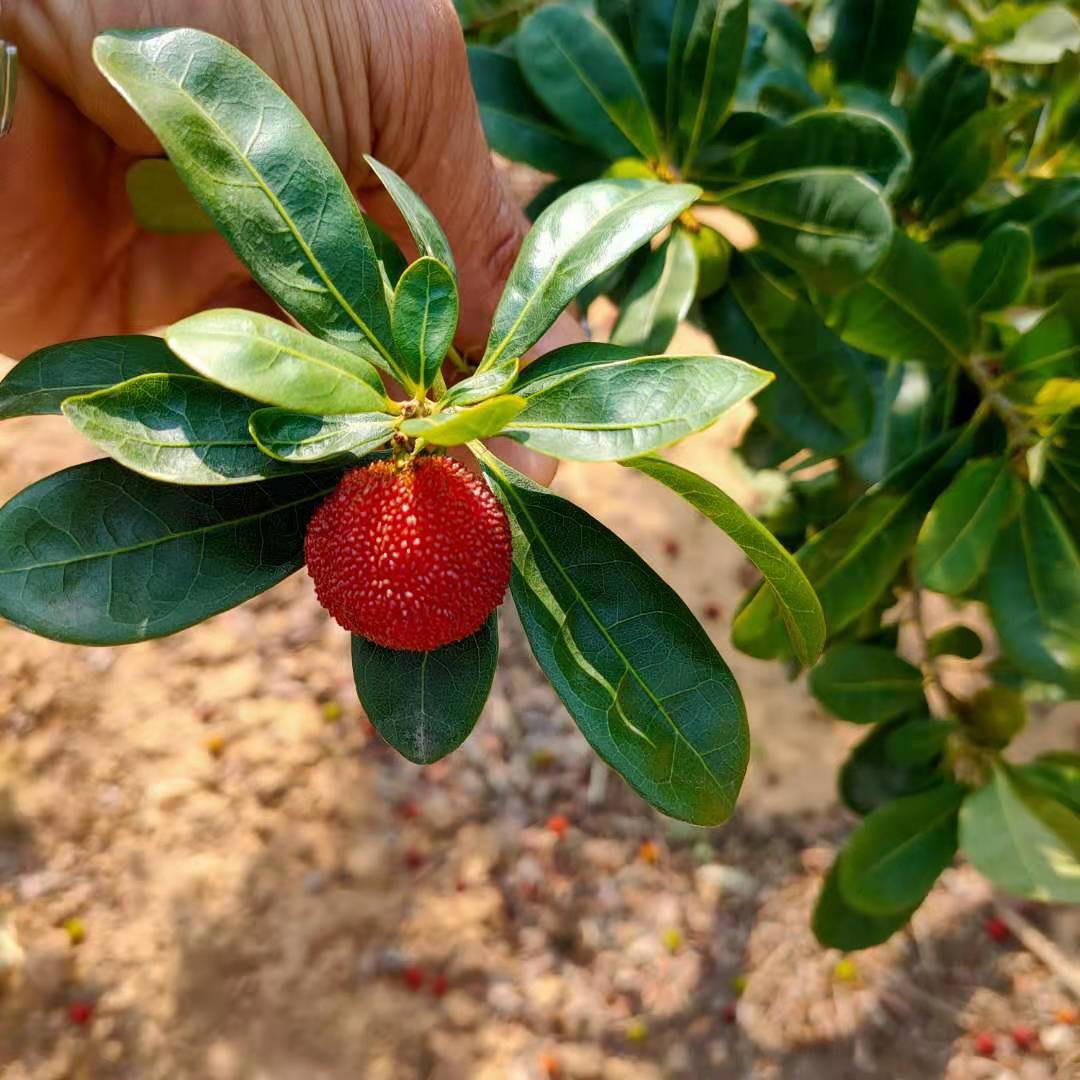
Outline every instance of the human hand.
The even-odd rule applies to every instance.
[[[124,0],[7,0],[0,9],[0,35],[20,48],[20,78],[14,129],[0,145],[0,199],[11,210],[0,219],[0,351],[18,356],[50,342],[94,335],[147,331],[208,307],[237,306],[272,312],[274,306],[217,234],[165,235],[143,232],[132,217],[123,181],[133,160],[162,153],[155,138],[97,71],[90,54],[94,35],[109,27],[185,25],[207,30],[235,44],[272,76],[303,111],[331,152],[366,210],[408,251],[412,244],[399,215],[362,158],[368,152],[400,173],[434,211],[454,250],[463,290],[458,345],[467,352],[482,350],[490,318],[527,226],[523,213],[506,198],[486,147],[471,87],[461,34],[451,0],[311,0],[301,5],[289,0],[167,0],[135,5]],[[550,482],[556,463],[508,443],[505,457],[540,481]],[[539,353],[582,336],[566,314],[534,351]]]

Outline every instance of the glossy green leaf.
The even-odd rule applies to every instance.
[[[470,46],[468,50],[469,66],[487,140],[493,149],[513,161],[525,163],[541,171],[572,179],[583,180],[597,177],[604,169],[608,158],[569,132],[542,107],[523,78],[516,58],[483,46]]]
[[[877,356],[942,364],[953,362],[966,353],[971,342],[971,326],[963,301],[949,285],[936,261],[927,249],[900,230],[896,230],[887,256],[873,271],[869,279],[839,296],[817,296],[816,302],[827,324],[847,342],[857,348]]]
[[[693,175],[709,191],[742,181],[802,170],[839,169],[865,174],[890,193],[902,185],[910,167],[910,153],[897,127],[879,116],[860,110],[827,108],[805,112],[786,123],[772,127],[737,147],[709,168]]]
[[[910,108],[909,121],[910,141],[917,156],[924,157],[958,127],[985,107],[990,89],[990,73],[945,48],[940,51],[919,82]]]
[[[901,766],[916,766],[939,762],[945,750],[949,737],[955,729],[955,724],[927,717],[910,718],[888,735],[888,753]]]
[[[826,327],[817,313],[790,284],[771,273],[766,265],[744,257],[733,259],[729,288],[703,305],[704,323],[715,341],[748,362],[774,373],[777,379],[755,401],[758,414],[767,425],[797,440],[803,446],[828,454],[838,454],[867,438],[873,414],[873,401],[864,358],[847,346]]]
[[[678,131],[683,148],[682,167],[684,173],[690,171],[699,150],[717,134],[731,111],[747,37],[749,0],[697,0],[693,18],[688,30],[682,56],[678,62],[679,82]]]
[[[1020,772],[999,766],[988,784],[965,801],[960,817],[960,844],[967,859],[997,886],[1011,893],[1044,902],[1080,903],[1080,815],[1023,780]]]
[[[809,540],[795,556],[821,600],[830,635],[842,631],[880,598],[909,554],[919,528],[932,503],[962,465],[970,450],[969,435],[951,432],[900,466],[856,501],[842,517]],[[784,652],[785,642],[774,600],[767,591],[759,590],[734,619],[732,640],[739,649],[758,658],[775,658]]]
[[[749,744],[745,708],[734,678],[702,627],[672,589],[628,546],[577,506],[538,486],[481,450],[484,472],[508,511],[514,540],[513,597],[534,654],[576,723],[597,753],[647,801],[661,812],[700,825],[715,825],[730,816],[747,765]]]
[[[538,219],[525,239],[494,315],[491,331],[481,368],[486,369],[501,359],[521,356],[537,341],[584,286],[622,260],[677,217],[697,199],[701,190],[692,185],[630,180],[600,180],[585,184],[556,200]]]
[[[498,363],[482,373],[476,373],[453,385],[441,399],[441,403],[444,407],[452,405],[458,407],[475,404],[511,390],[518,373],[520,364],[517,358],[509,358]]]
[[[969,591],[984,574],[996,539],[1015,510],[1020,492],[1018,481],[1005,459],[984,458],[968,463],[935,502],[921,528],[915,550],[915,569],[920,582],[928,588],[949,595],[960,596]]]
[[[687,42],[697,7],[695,0],[637,0],[634,13],[634,46],[636,66],[662,130],[669,141],[673,141],[678,132],[681,90],[681,70]]]
[[[992,232],[985,241],[967,282],[966,297],[969,304],[977,310],[993,311],[1007,307],[1022,298],[1030,281],[1034,266],[1034,247],[1031,235],[1025,226],[1013,223],[1004,223]]]
[[[845,642],[829,648],[822,660],[809,674],[809,687],[815,698],[838,718],[856,723],[875,723],[895,718],[925,707],[922,676],[919,670],[896,655],[893,651],[876,646]]]
[[[1015,769],[1022,781],[1040,790],[1076,813],[1080,815],[1080,754],[1062,751],[1043,754]]]
[[[1005,655],[1027,676],[1045,682],[1059,684],[1076,693],[1080,693],[1080,598],[1080,552],[1050,500],[1039,491],[1027,489],[1016,521],[1001,535],[993,550],[988,575],[988,600],[993,623]]]
[[[378,371],[361,357],[331,342],[324,341],[269,316],[241,309],[216,309],[189,317],[167,328],[166,337],[167,346],[193,370],[228,388],[263,403],[305,412],[330,414],[387,410],[389,402]]]
[[[853,907],[845,900],[838,883],[840,863],[845,854],[841,852],[824,881],[813,912],[811,926],[816,938],[821,945],[849,952],[864,949],[883,943],[909,921],[917,907],[891,915],[869,915]]]
[[[750,27],[758,27],[763,31],[762,54],[765,61],[779,67],[804,71],[814,57],[814,47],[800,18],[784,0],[750,0]]]
[[[384,290],[387,295],[387,303],[391,302],[393,289],[407,265],[407,261],[395,242],[381,227],[365,214],[364,221],[373,245],[384,281]]]
[[[426,256],[417,260],[403,273],[396,286],[391,312],[394,341],[409,388],[421,393],[433,384],[456,333],[459,314],[459,298],[456,280],[446,266],[434,258]]]
[[[794,655],[804,667],[814,664],[824,647],[826,630],[824,616],[816,594],[794,559],[766,528],[718,487],[690,471],[657,457],[647,456],[634,459],[627,464],[660,482],[678,494],[714,523],[734,541],[761,572],[783,618]]]
[[[762,247],[803,275],[820,290],[828,293],[847,289],[870,273],[889,252],[894,229],[892,214],[880,190],[872,181],[846,168],[824,167],[780,171],[746,180],[715,195],[715,200],[748,218],[756,229]]]
[[[1006,394],[1014,400],[1027,404],[1034,404],[1040,392],[1050,379],[1080,379],[1080,288],[1070,291],[1049,310],[1008,349],[1002,363]]]
[[[248,485],[197,488],[163,484],[134,474],[107,458],[65,469],[25,489],[0,509],[0,615],[22,628],[60,641],[96,645],[116,645],[172,634],[259,594],[304,565],[304,534],[312,512],[337,484],[338,472],[307,473]]]
[[[835,7],[835,24],[828,50],[837,83],[856,82],[885,91],[891,89],[908,43],[914,23],[918,0],[839,0]]]
[[[431,445],[453,446],[475,439],[484,439],[500,433],[526,406],[524,398],[514,395],[504,395],[490,398],[476,405],[462,408],[452,407],[428,417],[419,417],[405,421],[401,426],[402,433],[414,438],[422,438]]]
[[[417,764],[429,764],[443,758],[461,745],[471,732],[489,694],[498,657],[498,622],[494,612],[480,630],[464,639],[428,652],[390,650],[359,636],[352,635],[352,664],[357,693],[369,720],[383,738],[404,757]]]
[[[530,365],[519,377],[513,390],[528,402],[505,431],[508,436],[543,454],[579,460],[620,460],[644,454],[669,445],[712,424],[722,414],[769,384],[769,375],[738,360],[722,356],[638,356],[635,350],[613,345],[586,343],[557,349]]]
[[[911,725],[918,723],[917,719],[899,718],[876,726],[854,748],[839,772],[838,785],[841,798],[850,809],[863,816],[880,806],[901,797],[924,791],[942,782],[943,776],[937,758],[909,761],[900,761],[897,752]]]
[[[172,354],[161,338],[133,335],[83,339],[46,347],[31,354],[17,364],[0,383],[0,420],[27,415],[61,414],[61,404],[66,398],[107,388],[140,375],[153,373],[190,374],[190,369]]]
[[[287,466],[265,457],[248,432],[248,419],[255,402],[193,375],[169,375],[149,374],[91,394],[67,398],[62,405],[64,415],[83,436],[125,467],[152,479],[184,485],[217,485],[246,483],[290,471]]]
[[[1069,51],[1080,52],[1080,19],[1064,4],[1031,5],[1030,17],[1025,17],[1009,40],[991,47],[988,54],[999,60],[1021,64],[1057,64]]]
[[[277,408],[264,408],[252,412],[248,421],[248,430],[262,452],[277,460],[297,464],[317,462],[349,454],[355,457],[369,454],[385,444],[394,432],[394,418],[382,413],[319,416]]]
[[[141,229],[156,233],[185,234],[213,231],[214,224],[186,187],[168,159],[146,158],[136,161],[125,174],[125,185],[134,218]]]
[[[623,49],[607,27],[597,19],[567,5],[555,5],[536,12],[524,22],[517,36],[517,56],[527,83],[550,111],[589,145],[613,160],[637,153],[653,161],[661,157],[658,134],[643,89]]]
[[[942,656],[954,656],[964,659],[974,659],[982,653],[984,645],[981,636],[969,626],[958,624],[941,630],[930,636],[927,642],[927,653],[929,660]]]
[[[906,796],[880,806],[868,815],[849,838],[839,864],[837,883],[843,899],[852,907],[867,914],[885,916],[909,912],[921,903],[942,871],[950,865],[957,851],[958,814],[967,790],[956,784],[947,782],[920,793]]]
[[[364,155],[364,159],[376,175],[400,212],[421,255],[430,257],[443,265],[456,284],[456,269],[450,245],[441,227],[427,206],[396,172],[369,155]]]
[[[99,68],[157,136],[186,184],[263,288],[308,330],[362,355],[388,362],[389,318],[375,252],[353,195],[330,155],[299,110],[256,65],[228,43],[195,29],[110,31],[95,38],[94,58]]]
[[[611,335],[611,341],[615,344],[633,347],[639,351],[653,355],[662,353],[670,343],[680,322],[685,318],[695,297],[698,275],[698,262],[690,234],[682,229],[677,229],[650,257],[620,306],[619,314]]]
[[[1080,230],[1080,176],[1061,176],[1056,178],[1028,181],[1028,191],[992,210],[973,217],[971,223],[981,235],[986,236],[1003,224],[1009,222],[1025,225],[1031,233],[1038,259],[1047,260],[1061,256],[1076,246]]]

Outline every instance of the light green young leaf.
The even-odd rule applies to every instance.
[[[330,155],[299,110],[256,65],[228,43],[203,32],[186,28],[109,32],[95,38],[94,59],[100,69],[157,136],[183,180],[263,288],[309,331],[365,356],[378,355],[389,365],[389,317],[375,252],[356,201]]]
[[[849,642],[844,642],[830,647],[821,662],[810,672],[809,683],[812,694],[835,716],[852,723],[868,724],[882,722],[925,708],[922,676],[919,670],[896,655],[894,651],[882,647]]]
[[[100,337],[66,342],[37,350],[18,363],[0,382],[0,420],[28,415],[61,414],[61,403],[69,397],[101,390],[144,374],[190,374],[190,369],[176,358],[160,338],[140,335]]]
[[[477,446],[487,478],[507,509],[514,540],[513,596],[534,654],[576,723],[598,754],[648,802],[663,813],[700,825],[716,825],[731,815],[748,760],[748,735],[744,704],[733,677],[707,635],[685,604],[628,546],[577,506],[534,484]]]
[[[638,153],[650,160],[660,159],[659,136],[642,87],[619,42],[599,19],[566,5],[554,5],[540,9],[523,22],[516,39],[517,57],[527,82],[548,109],[589,145],[613,160]]]
[[[391,650],[357,635],[352,635],[352,663],[357,694],[372,725],[394,749],[416,764],[430,764],[446,756],[463,743],[473,729],[490,691],[498,656],[498,621],[493,612],[482,628],[471,636],[428,652]]]
[[[315,414],[386,411],[389,406],[383,383],[374,367],[355,353],[301,331],[281,321],[259,313],[238,309],[215,309],[192,316],[170,326],[165,334],[168,347],[194,371],[228,388],[263,403]]]
[[[225,485],[246,483],[294,470],[263,455],[248,432],[248,418],[256,403],[194,375],[148,374],[107,389],[65,399],[62,413],[83,436],[128,469],[156,480],[183,485]]]
[[[617,346],[586,343],[554,350],[524,370],[513,388],[527,403],[504,433],[538,452],[578,460],[620,460],[645,454],[671,444],[712,424],[718,417],[768,384],[771,376],[736,359],[720,356],[637,356],[635,350]]]
[[[396,286],[391,312],[394,341],[410,389],[421,395],[434,381],[456,333],[459,314],[459,299],[456,280],[450,271],[437,259],[425,256],[413,263],[401,276]]]
[[[18,627],[56,640],[87,645],[117,645],[172,634],[261,593],[303,566],[305,530],[310,516],[338,483],[338,471],[301,474],[253,484],[224,487],[181,487],[144,478],[105,458],[63,470],[25,489],[0,509],[0,614]]]
[[[632,347],[643,353],[653,355],[662,353],[670,343],[680,322],[685,318],[694,299],[698,280],[698,261],[690,235],[684,229],[676,229],[668,239],[651,255],[620,305],[619,315],[611,334],[611,343]]]
[[[263,453],[274,459],[295,464],[318,462],[348,454],[356,457],[372,453],[386,443],[394,432],[394,418],[382,413],[318,416],[277,408],[265,408],[251,412],[247,427],[256,444]]]
[[[364,155],[364,159],[376,175],[402,215],[420,254],[438,261],[445,267],[456,283],[456,270],[450,245],[441,227],[427,206],[396,172],[369,155]]]
[[[657,457],[647,456],[633,459],[626,464],[652,477],[684,498],[730,537],[762,573],[783,618],[794,655],[803,666],[811,666],[821,654],[826,634],[824,615],[816,594],[795,560],[767,529],[719,488],[688,470]]]
[[[479,404],[468,407],[452,407],[428,417],[419,417],[407,420],[401,425],[402,433],[412,438],[422,438],[431,445],[454,446],[476,439],[484,439],[500,433],[527,405],[524,399],[515,395],[503,395],[484,400]]]
[[[521,356],[537,341],[584,286],[622,260],[677,217],[699,197],[700,189],[692,185],[630,180],[601,180],[582,185],[558,199],[541,214],[525,239],[494,315],[490,336],[480,370],[485,370],[500,360]]]
[[[498,394],[506,393],[511,389],[519,371],[520,363],[517,358],[511,357],[498,363],[481,373],[475,373],[452,386],[440,401],[443,406],[462,406],[476,404]]]
[[[971,863],[996,885],[1009,892],[1043,902],[1080,903],[1080,815],[1022,779],[1022,773],[999,765],[989,783],[965,801],[960,817],[960,846]]]

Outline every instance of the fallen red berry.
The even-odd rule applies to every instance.
[[[422,867],[426,861],[423,853],[414,849],[408,849],[404,855],[404,861],[406,866],[410,869],[418,869]]]
[[[561,837],[566,832],[569,827],[569,821],[564,815],[554,815],[548,819],[546,826],[548,830]]]
[[[1038,1033],[1032,1028],[1026,1025],[1017,1025],[1012,1028],[1010,1033],[1013,1040],[1017,1047],[1023,1051],[1029,1051],[1035,1047],[1038,1043],[1039,1039]]]
[[[410,990],[417,991],[423,986],[426,977],[423,969],[417,966],[406,966],[402,972],[402,978]]]
[[[722,1006],[721,1013],[721,1017],[725,1023],[732,1024],[736,1022],[737,1018],[737,1003],[733,1002],[727,1002]]]
[[[1010,932],[1007,925],[1000,919],[996,917],[988,917],[984,922],[984,929],[988,936],[993,940],[1000,943],[1008,939]]]
[[[420,813],[419,807],[415,801],[407,800],[398,805],[398,813],[400,817],[406,820],[411,820],[417,818]]]
[[[671,558],[674,559],[678,557],[680,553],[680,545],[678,541],[674,539],[669,539],[664,542],[664,550],[666,555]]]
[[[449,988],[449,979],[443,974],[438,974],[432,979],[431,990],[432,994],[437,997],[441,997],[445,995]]]
[[[994,1036],[985,1032],[981,1032],[976,1035],[974,1041],[974,1047],[977,1054],[988,1057],[993,1056],[996,1046]]]
[[[722,610],[719,605],[712,603],[706,605],[703,611],[703,615],[707,620],[714,621],[720,619],[722,616]]]
[[[484,482],[453,458],[429,456],[403,463],[380,462],[350,471],[314,515],[308,527],[305,544],[307,564],[319,601],[343,628],[393,650],[429,651],[476,633],[502,599],[509,582],[511,563],[510,530],[504,510]]]
[[[92,1018],[94,1010],[94,1003],[86,1001],[77,1001],[71,1003],[68,1007],[68,1018],[74,1024],[81,1026],[86,1025]]]

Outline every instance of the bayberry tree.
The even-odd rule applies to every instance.
[[[674,489],[741,544],[771,584],[799,662],[813,664],[824,643],[824,616],[803,572],[780,543],[716,487],[654,454],[705,427],[770,383],[770,374],[729,356],[657,355],[620,345],[588,343],[555,350],[527,368],[520,361],[577,293],[673,222],[702,195],[699,187],[640,178],[595,180],[552,202],[528,234],[493,317],[486,352],[471,367],[452,348],[460,303],[453,254],[442,231],[420,199],[389,168],[369,161],[408,225],[419,256],[411,263],[365,219],[339,171],[297,108],[249,59],[206,33],[183,29],[105,33],[94,44],[97,66],[156,134],[172,163],[138,167],[129,186],[146,222],[167,229],[214,223],[290,321],[242,310],[210,310],[171,325],[164,334],[68,342],[32,353],[0,385],[0,417],[61,413],[107,457],[61,471],[25,489],[0,509],[0,613],[24,629],[66,642],[113,646],[177,632],[270,588],[306,562],[319,598],[352,637],[356,690],[372,723],[406,758],[427,763],[446,755],[468,736],[489,692],[499,651],[495,610],[509,585],[535,656],[588,741],[653,807],[697,824],[716,824],[730,815],[747,764],[748,736],[744,704],[731,672],[687,606],[624,542],[574,504],[532,483],[485,448],[482,440],[500,434],[556,459],[623,462]],[[472,451],[475,473],[446,453],[457,446]],[[178,199],[181,180],[196,202]]]
[[[703,189],[662,245],[637,251],[585,291],[583,302],[603,290],[620,306],[612,340],[634,348],[663,349],[684,316],[708,330],[719,347],[774,373],[741,449],[748,464],[784,481],[764,520],[795,556],[824,605],[829,647],[809,677],[809,689],[835,717],[871,727],[840,773],[842,799],[863,818],[830,873],[814,918],[820,940],[849,950],[879,943],[905,924],[959,848],[1002,889],[1040,900],[1080,901],[1080,756],[1061,750],[1018,765],[1003,755],[1035,702],[1080,696],[1080,62],[1080,19],[1064,5],[897,0],[837,0],[787,4],[774,0],[598,0],[546,5],[518,22],[492,24],[469,57],[486,133],[495,150],[555,177],[534,205],[595,176],[639,176]],[[749,596],[734,620],[733,642],[746,653],[799,667],[771,592],[761,587]],[[703,220],[710,205],[725,206],[755,228],[756,244],[739,253]],[[935,635],[923,625],[928,594],[982,606]],[[963,660],[982,677],[977,692],[958,694],[947,669]]]

